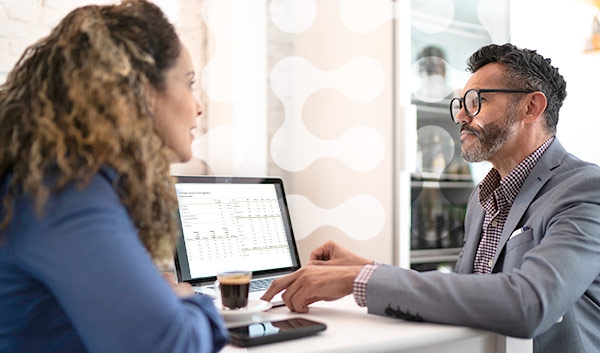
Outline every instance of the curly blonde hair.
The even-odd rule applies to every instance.
[[[41,214],[49,195],[72,183],[82,188],[105,165],[119,173],[115,187],[139,232],[139,237],[152,256],[159,258],[170,257],[178,231],[174,185],[170,172],[171,151],[165,145],[154,125],[148,95],[150,85],[159,90],[165,89],[165,74],[175,63],[181,51],[181,44],[174,28],[157,6],[142,0],[131,0],[118,5],[81,7],[68,14],[49,35],[27,49],[0,88],[0,167],[0,179],[10,176],[8,191],[2,202],[6,212],[0,224],[0,229],[5,229],[13,215],[12,200],[26,194],[32,195],[37,213]]]

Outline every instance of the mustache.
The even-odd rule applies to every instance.
[[[465,124],[461,126],[460,131],[461,132],[465,131],[473,134],[478,138],[482,136],[483,135],[483,131],[480,131],[475,128]]]

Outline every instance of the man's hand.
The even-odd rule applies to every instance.
[[[284,290],[282,297],[287,307],[293,312],[303,313],[308,312],[308,305],[320,300],[332,301],[343,297],[352,293],[354,279],[358,274],[363,266],[318,266],[308,265],[291,274],[273,281],[270,287],[261,299],[263,300],[270,301],[274,295]]]
[[[347,266],[363,266],[369,264],[373,264],[373,261],[358,256],[334,242],[333,241],[329,241],[311,252],[309,260],[307,264],[312,265],[324,265]]]

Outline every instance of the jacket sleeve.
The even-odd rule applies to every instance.
[[[533,337],[548,330],[568,312],[574,310],[576,317],[591,325],[599,320],[600,283],[600,194],[596,188],[600,181],[598,169],[591,170],[574,170],[565,178],[549,182],[538,194],[530,205],[513,205],[513,208],[528,208],[523,215],[521,224],[529,226],[530,230],[507,242],[502,252],[501,260],[504,266],[501,272],[490,275],[461,274],[455,273],[445,274],[435,271],[421,273],[389,266],[379,267],[373,274],[367,286],[367,304],[369,313],[480,328],[515,337]]]
[[[65,312],[89,352],[217,352],[230,340],[226,328],[211,299],[198,295],[183,300],[177,297],[155,268],[140,240],[126,210],[108,180],[102,175],[96,175],[85,189],[70,187],[49,199],[43,218],[29,215],[29,219],[36,219],[17,239],[16,253],[24,271],[45,285]],[[27,219],[29,210],[21,209],[20,219]]]

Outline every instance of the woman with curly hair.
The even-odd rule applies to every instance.
[[[132,0],[118,5],[81,7],[68,14],[49,35],[28,48],[0,87],[0,269],[0,352],[217,352],[228,340],[228,334],[210,298],[195,294],[189,285],[163,279],[153,263],[173,256],[172,250],[178,231],[174,185],[169,169],[170,163],[188,161],[191,157],[192,130],[203,108],[191,92],[194,76],[190,54],[180,41],[173,27],[158,7],[146,1]]]

